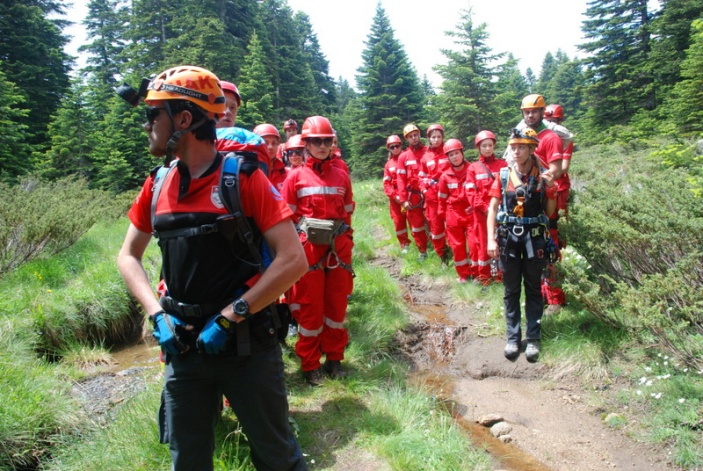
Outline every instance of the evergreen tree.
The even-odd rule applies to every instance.
[[[326,115],[335,111],[336,99],[336,89],[334,81],[329,75],[329,63],[321,51],[317,37],[312,28],[309,18],[306,14],[298,12],[295,17],[295,21],[300,25],[301,36],[303,37],[303,52],[306,60],[310,65],[314,80],[316,89],[320,91],[320,98],[324,107],[317,114]]]
[[[656,96],[651,68],[647,61],[650,48],[649,32],[650,18],[647,8],[648,0],[592,0],[586,12],[588,19],[583,22],[583,30],[589,41],[578,48],[592,55],[583,60],[587,82],[585,97],[589,111],[589,122],[594,128],[599,129],[618,124],[626,124],[632,116],[640,110],[653,110],[656,106]]]
[[[527,68],[525,75],[526,80],[529,90],[530,93],[535,92],[533,91],[537,89],[537,79],[534,74],[533,70],[531,68]]]
[[[681,66],[681,74],[682,80],[675,85],[668,108],[670,117],[677,125],[683,134],[687,136],[700,134],[703,130],[703,77],[700,72],[703,68],[703,20],[699,19],[693,22],[690,48],[686,52],[686,57]]]
[[[11,181],[17,176],[26,173],[30,167],[29,157],[31,148],[24,138],[27,127],[22,121],[29,114],[29,110],[25,108],[25,99],[20,90],[15,84],[7,80],[3,72],[2,61],[0,61],[0,126],[3,130],[0,134],[0,181]]]
[[[244,58],[238,88],[243,98],[243,102],[238,112],[238,126],[252,128],[258,124],[275,122],[274,103],[274,88],[267,73],[263,48],[256,32],[251,37],[247,55]]]
[[[504,54],[493,54],[486,43],[489,36],[484,23],[476,27],[473,22],[471,10],[464,10],[454,30],[448,31],[447,35],[454,38],[454,43],[459,47],[459,51],[441,50],[448,60],[446,65],[439,65],[434,68],[444,80],[441,89],[442,93],[437,97],[438,107],[444,120],[446,133],[469,141],[479,130],[495,128],[499,125],[494,116],[493,103],[496,96],[495,71],[495,64]]]
[[[384,10],[379,2],[362,56],[363,62],[356,79],[360,95],[358,101],[358,118],[354,123],[352,153],[350,163],[355,173],[363,177],[381,175],[386,156],[385,143],[387,136],[391,134],[398,134],[406,123],[419,121],[422,117],[424,103],[420,83],[416,72],[399,42],[395,38],[394,32]]]
[[[584,76],[580,62],[575,60],[569,60],[560,63],[545,92],[548,102],[559,104],[564,108],[568,116],[575,118],[584,114],[582,107],[582,94],[583,90]],[[568,126],[572,130],[572,124]]]
[[[535,93],[539,93],[543,95],[548,95],[547,90],[551,79],[554,75],[559,65],[557,59],[553,56],[551,52],[547,52],[543,60],[538,80],[535,89]]]
[[[90,158],[93,142],[93,136],[96,124],[95,118],[86,104],[86,87],[78,81],[74,81],[71,91],[62,102],[60,107],[49,125],[50,147],[42,157],[37,159],[39,172],[47,178],[52,179],[74,175],[78,175],[89,181],[95,176],[95,168]]]
[[[23,104],[30,113],[16,116],[17,122],[26,127],[25,140],[37,150],[45,148],[47,127],[51,116],[55,111],[70,84],[68,74],[71,65],[70,58],[63,52],[63,48],[68,42],[68,38],[61,33],[61,28],[67,25],[66,21],[49,19],[50,17],[63,14],[63,7],[61,3],[36,0],[4,0],[0,13],[0,35],[3,39],[0,43],[0,64],[7,80],[14,83],[25,99]]]
[[[686,52],[693,40],[691,30],[692,20],[703,18],[703,0],[667,0],[662,2],[662,8],[652,21],[653,41],[649,61],[653,66],[654,74],[664,93],[681,79],[680,70],[682,61],[686,58]]]
[[[518,61],[512,54],[508,54],[506,62],[497,68],[496,94],[491,112],[492,121],[495,123],[487,128],[493,131],[499,139],[504,136],[508,136],[508,131],[516,125],[522,118],[520,110],[520,105],[522,98],[530,93],[530,89],[526,79],[522,75],[518,66]],[[500,151],[496,150],[497,156]]]
[[[123,5],[121,0],[91,0],[88,5],[88,14],[83,23],[86,27],[87,37],[93,41],[81,46],[78,50],[89,54],[84,72],[92,74],[104,84],[116,85],[116,77],[120,75],[123,69],[122,60],[119,53],[124,48],[126,41],[125,35],[128,17],[128,9]]]

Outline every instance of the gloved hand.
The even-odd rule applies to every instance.
[[[220,314],[216,314],[209,319],[198,336],[197,343],[198,350],[210,354],[218,354],[223,350],[230,334],[235,328],[235,323]]]
[[[180,334],[180,330],[186,330],[187,325],[179,319],[163,311],[160,311],[149,317],[154,329],[153,336],[158,342],[164,352],[172,354],[177,354],[186,352],[189,347],[181,341]]]

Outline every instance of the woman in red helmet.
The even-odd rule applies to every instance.
[[[341,364],[348,341],[348,333],[344,325],[348,300],[353,288],[351,215],[354,209],[351,181],[346,173],[333,165],[330,159],[334,135],[334,131],[328,119],[320,115],[306,118],[301,135],[307,155],[305,164],[289,173],[284,184],[283,195],[294,215],[310,269],[291,289],[289,300],[292,313],[298,323],[298,340],[295,347],[296,353],[301,359],[301,369],[307,382],[314,386],[321,384],[327,375],[333,378],[340,378],[347,375]],[[321,362],[323,354],[326,358],[323,366]]]
[[[453,252],[455,269],[458,275],[458,282],[464,283],[472,276],[469,258],[469,249],[472,235],[471,230],[472,223],[471,210],[466,194],[467,163],[464,156],[462,143],[456,139],[450,139],[443,145],[443,151],[449,159],[450,167],[440,176],[438,186],[438,213],[446,222],[446,227],[448,243]]]
[[[472,268],[472,272],[478,281],[485,285],[490,283],[495,278],[499,278],[499,274],[491,275],[491,259],[487,252],[487,226],[486,215],[490,202],[489,191],[501,168],[506,167],[507,163],[501,159],[497,159],[494,152],[496,142],[496,138],[493,132],[484,129],[476,135],[474,141],[475,146],[479,151],[479,159],[469,165],[467,179],[468,185],[467,197],[473,210],[473,220],[472,231],[474,235],[472,239],[474,243],[470,249]]]
[[[278,158],[277,155],[280,143],[280,134],[277,128],[269,123],[257,125],[253,130],[254,133],[262,137],[265,143],[269,161],[269,179],[280,192],[287,173],[283,160]]]
[[[402,141],[398,135],[392,135],[387,138],[386,147],[388,150],[388,159],[384,167],[383,185],[384,191],[389,200],[390,215],[394,225],[395,233],[401,248],[402,253],[406,253],[410,244],[407,227],[407,216],[400,203],[401,199],[398,192],[397,173],[398,157],[402,151]]]
[[[432,124],[428,127],[426,135],[429,143],[426,151],[421,160],[420,184],[424,198],[424,209],[429,229],[431,241],[436,253],[445,265],[449,262],[450,254],[447,245],[444,219],[438,213],[437,184],[442,173],[450,167],[449,162],[443,150],[444,140],[444,127],[439,124]]]

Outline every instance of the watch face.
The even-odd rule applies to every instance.
[[[249,307],[247,302],[241,299],[237,299],[233,304],[233,310],[235,314],[242,316],[246,316],[249,312]]]

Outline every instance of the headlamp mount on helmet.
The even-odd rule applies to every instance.
[[[151,82],[151,80],[147,78],[143,78],[138,90],[136,90],[128,84],[124,83],[115,89],[116,93],[123,99],[132,106],[135,107],[146,98],[148,87]]]

